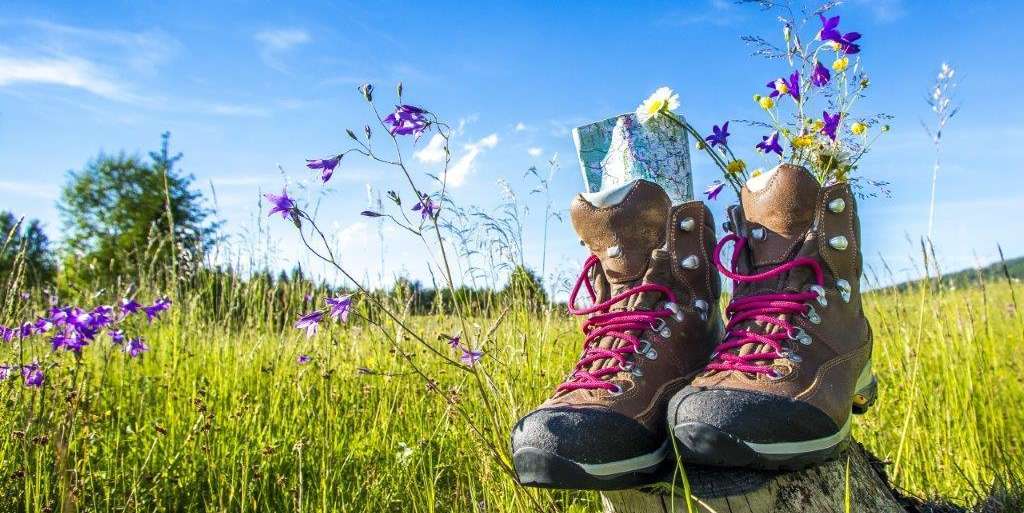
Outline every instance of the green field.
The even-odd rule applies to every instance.
[[[365,320],[375,310],[364,300],[346,326],[332,326],[310,340],[278,320],[295,318],[306,291],[294,286],[240,284],[211,312],[212,281],[183,293],[165,318],[144,329],[152,351],[132,361],[103,338],[76,360],[69,352],[51,353],[45,339],[3,345],[0,360],[28,361],[33,354],[49,365],[47,385],[38,390],[25,388],[17,378],[0,383],[0,511],[382,511],[405,512],[464,511],[595,511],[597,493],[523,491],[508,476],[507,433],[516,418],[542,401],[571,366],[579,349],[575,322],[555,306],[543,314],[512,307],[499,315],[468,322],[464,332],[484,342],[485,358],[472,370],[445,363],[393,322],[383,321],[382,331]],[[925,284],[868,294],[865,303],[877,337],[874,364],[881,386],[880,402],[855,424],[855,436],[886,462],[896,485],[912,495],[971,504],[1002,491],[1024,460],[1024,354],[1021,350],[1024,319],[1017,303],[1024,293],[1019,284],[986,279],[967,287],[931,289]],[[450,350],[436,335],[463,330],[452,317],[437,315],[402,319],[442,355]],[[32,307],[24,305],[4,316],[22,319]],[[314,356],[305,366],[296,361],[301,352]]]

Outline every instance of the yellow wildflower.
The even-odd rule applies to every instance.
[[[792,139],[791,143],[794,148],[805,148],[813,145],[814,141],[814,136],[807,134],[799,136]]]
[[[861,135],[865,134],[868,128],[867,125],[861,122],[856,122],[852,124],[850,129],[853,134],[857,135]]]
[[[813,132],[820,132],[821,130],[824,126],[824,121],[819,119],[815,119],[811,124],[811,127]]]
[[[849,62],[848,57],[840,57],[835,60],[832,64],[832,69],[837,72],[844,72],[848,68]]]
[[[774,100],[770,97],[761,97],[758,101],[759,105],[765,110],[769,110],[773,108],[775,104]]]
[[[739,174],[743,172],[746,168],[745,162],[741,159],[737,159],[729,162],[726,166],[727,171],[732,174]]]
[[[765,171],[761,168],[758,168],[753,171],[752,171],[751,175],[752,179],[754,177],[760,176]]]

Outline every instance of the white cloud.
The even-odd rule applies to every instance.
[[[538,157],[542,155],[543,151],[543,149],[539,147],[532,147],[527,149],[527,153],[531,156],[534,157]]]
[[[522,122],[518,122],[513,129],[517,132],[525,131],[528,127]]]
[[[365,247],[369,242],[369,226],[364,222],[361,221],[348,225],[338,231],[336,236],[342,251],[352,247]]]
[[[431,138],[426,146],[414,153],[414,157],[421,162],[426,163],[441,163],[445,161],[446,157],[444,137],[439,134],[435,133]]]
[[[474,166],[475,161],[484,150],[493,149],[499,142],[498,135],[495,133],[481,139],[475,143],[466,145],[464,154],[458,158],[454,164],[448,168],[445,178],[448,185],[453,188],[460,187],[464,182],[467,176],[475,169]]]
[[[298,46],[309,42],[313,39],[305,30],[297,29],[277,29],[263,31],[255,34],[254,39],[262,45],[260,55],[265,64],[274,69],[284,72],[289,71],[282,60],[283,54]]]
[[[82,59],[71,57],[28,58],[8,57],[0,57],[0,87],[20,83],[31,83],[57,85],[84,90],[101,97],[122,101],[129,101],[134,97],[125,91],[119,84],[100,70],[92,62]]]

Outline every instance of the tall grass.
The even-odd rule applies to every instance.
[[[507,426],[546,397],[572,365],[579,348],[575,321],[556,310],[509,308],[496,315],[473,315],[474,329],[495,333],[480,368],[494,394],[488,405],[472,392],[471,375],[432,359],[393,322],[379,318],[383,331],[366,322],[367,310],[360,310],[348,326],[327,328],[318,338],[306,339],[286,325],[303,307],[306,285],[248,279],[223,284],[224,274],[196,273],[168,317],[147,332],[151,350],[142,360],[130,360],[101,341],[79,360],[66,353],[50,354],[44,342],[28,346],[27,353],[58,363],[44,389],[26,390],[16,379],[0,383],[0,511],[392,511],[399,512],[470,511],[516,512],[538,508],[551,511],[591,511],[598,507],[595,493],[523,491],[506,475],[457,414],[456,404],[473,416]],[[955,290],[925,280],[907,289],[880,289],[864,298],[876,339],[874,362],[881,386],[880,401],[869,414],[856,420],[855,436],[886,461],[897,486],[915,495],[976,502],[999,476],[1017,471],[1024,460],[1024,426],[1021,342],[1024,324],[1009,281],[983,281]],[[402,320],[424,333],[449,333],[453,321],[443,314],[410,316]],[[428,393],[422,377],[410,373],[406,358],[416,362],[445,396]],[[506,447],[505,433],[486,433],[497,447]],[[216,307],[214,290],[233,298]],[[300,352],[314,356],[309,365],[296,362]],[[25,311],[5,311],[5,322]]]

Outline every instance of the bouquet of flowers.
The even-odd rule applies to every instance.
[[[746,122],[767,132],[754,147],[768,168],[782,162],[805,166],[823,185],[843,181],[857,182],[851,176],[860,160],[878,137],[889,130],[886,114],[859,118],[852,109],[871,84],[860,62],[861,34],[853,31],[842,32],[839,17],[826,15],[832,4],[825,4],[797,21],[789,11],[780,18],[784,49],[760,37],[748,36],[742,39],[756,48],[755,55],[786,61],[788,67],[777,77],[766,82],[766,90],[752,96],[767,117],[767,121]],[[672,113],[679,105],[678,94],[663,86],[637,108],[637,115],[643,122],[664,118],[682,125],[697,141],[698,149],[706,152],[723,173],[724,181],[716,180],[704,192],[712,200],[729,184],[738,194],[747,179],[764,172],[761,167],[748,172],[748,164],[736,155],[730,143],[729,120],[713,127],[709,135],[702,135]],[[809,24],[816,30],[813,37],[803,39],[796,28]],[[887,195],[885,182],[866,180]]]

